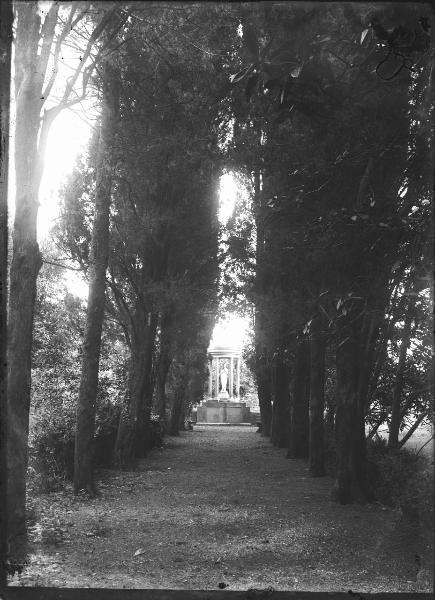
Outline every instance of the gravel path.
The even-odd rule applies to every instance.
[[[417,565],[418,541],[413,531],[403,530],[396,512],[377,505],[339,505],[330,500],[331,478],[310,478],[304,461],[286,459],[284,451],[274,448],[251,427],[196,427],[193,431],[166,439],[164,449],[155,450],[132,472],[103,471],[99,486],[101,494],[97,499],[75,498],[65,491],[36,498],[37,520],[31,531],[33,540],[31,563],[22,575],[14,578],[12,585],[208,589],[223,587],[232,590],[272,587],[279,590],[384,591],[430,591],[428,565]]]

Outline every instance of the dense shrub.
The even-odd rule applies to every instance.
[[[37,491],[44,492],[54,491],[60,488],[65,480],[72,479],[74,459],[74,443],[75,411],[70,407],[54,405],[41,407],[32,417],[29,442],[29,485]]]
[[[29,485],[36,491],[45,493],[58,490],[67,481],[72,480],[74,465],[75,407],[72,401],[70,404],[45,406],[39,409],[36,414],[32,415],[30,433],[29,460]],[[117,434],[119,415],[119,406],[113,406],[109,401],[98,406],[96,420],[96,428],[94,449],[96,466],[105,467],[110,467],[112,462],[112,456]]]
[[[422,525],[422,530],[433,531],[433,472],[428,460],[424,456],[418,455],[415,451],[404,448],[394,452],[389,452],[385,440],[379,439],[368,443],[368,455],[370,463],[376,467],[372,472],[376,473],[373,483],[375,496],[382,503],[393,507],[400,508],[403,515],[408,521],[415,525]]]
[[[29,467],[28,482],[30,490],[37,492],[48,492],[56,490],[73,477],[76,404],[80,382],[82,337],[85,319],[85,302],[67,292],[60,269],[45,263],[38,279],[38,287],[32,359],[32,383],[31,414],[29,430]],[[127,383],[127,354],[120,331],[112,321],[106,321],[103,328],[96,416],[95,455],[97,466],[109,467],[118,427],[119,407],[124,400]]]

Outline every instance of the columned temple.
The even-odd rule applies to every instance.
[[[208,397],[200,405],[197,410],[197,423],[212,423],[233,424],[250,422],[250,411],[246,404],[240,401],[240,372],[241,348],[237,346],[228,344],[211,344],[208,350],[209,366]]]

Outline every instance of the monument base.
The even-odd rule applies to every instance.
[[[251,427],[249,428],[256,427],[251,423],[215,423],[201,422],[196,424],[199,426],[204,427],[220,427],[224,428],[231,427]]]
[[[197,424],[204,423],[211,424],[215,423],[223,424],[227,423],[232,424],[250,423],[250,410],[245,403],[228,400],[223,401],[212,399],[201,403],[197,410]]]

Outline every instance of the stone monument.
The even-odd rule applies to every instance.
[[[209,374],[208,393],[197,409],[197,423],[218,424],[235,424],[250,423],[251,418],[249,409],[244,402],[240,402],[240,370],[241,350],[239,346],[228,344],[211,344],[208,349],[209,363]]]
[[[219,394],[219,398],[224,399],[229,399],[229,395],[227,389],[228,370],[226,365],[224,365],[220,375],[220,383],[221,385]]]

